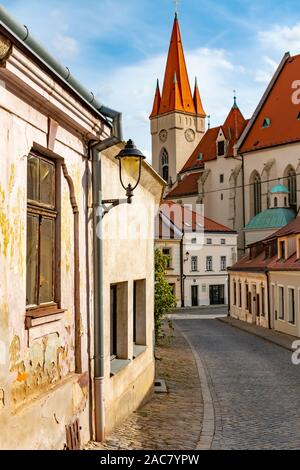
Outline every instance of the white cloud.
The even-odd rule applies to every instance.
[[[92,88],[96,90],[99,100],[110,106],[123,112],[124,133],[126,138],[132,137],[140,148],[144,150],[145,154],[149,155],[151,150],[150,122],[149,117],[152,107],[156,84],[156,77],[160,78],[161,89],[166,62],[166,54],[153,56],[134,64],[119,67],[106,75],[96,77]],[[188,69],[191,73],[190,80],[193,89],[194,77],[197,76],[201,95],[205,111],[211,115],[211,121],[212,125],[223,123],[233,102],[233,90],[238,88],[238,101],[245,116],[249,118],[256,104],[260,92],[260,88],[252,89],[249,85],[249,78],[243,66],[234,63],[231,56],[224,49],[208,48],[200,48],[192,50],[187,50],[185,54]]]
[[[53,45],[57,51],[60,56],[61,57],[67,59],[71,59],[78,55],[78,54],[80,50],[79,45],[75,38],[74,38],[70,36],[59,33],[58,32],[52,42]]]
[[[264,56],[263,59],[264,64],[264,68],[262,68],[256,71],[255,77],[255,81],[257,82],[264,83],[269,83],[274,73],[278,66],[278,65],[274,60],[267,56]]]
[[[259,32],[258,36],[260,41],[265,47],[269,47],[277,50],[283,52],[289,51],[294,54],[300,52],[300,21],[291,27],[277,25],[273,25],[271,29],[264,31]]]

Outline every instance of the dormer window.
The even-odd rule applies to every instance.
[[[287,259],[286,258],[285,241],[279,241],[279,249],[278,258],[283,260]]]
[[[198,161],[202,161],[203,160],[203,156],[202,153],[199,153],[198,157],[197,158]]]
[[[300,110],[297,116],[297,120],[299,120],[300,122]]]
[[[224,141],[219,141],[217,144],[217,148],[218,156],[224,156],[225,152],[225,141],[223,140]]]
[[[268,117],[264,119],[262,127],[265,128],[266,128],[270,127],[271,123],[270,117],[269,119]]]

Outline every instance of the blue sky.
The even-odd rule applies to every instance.
[[[157,76],[162,81],[174,14],[174,2],[170,0],[89,0],[81,1],[67,0],[61,1],[10,0],[1,2],[19,21],[27,25],[34,36],[44,44],[59,60],[70,68],[73,74],[105,104],[123,112],[125,137],[134,139],[139,147],[150,157],[151,147],[148,117],[151,111]],[[291,0],[280,1],[275,0],[216,0],[181,0],[179,10],[180,25],[191,83],[197,74],[201,96],[206,112],[211,115],[212,126],[222,123],[232,104],[233,89],[237,89],[238,103],[245,117],[250,117],[284,52],[300,53],[300,16],[299,1]]]

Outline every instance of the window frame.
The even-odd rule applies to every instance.
[[[27,208],[26,212],[27,224],[27,230],[26,239],[28,244],[28,223],[29,217],[37,220],[37,261],[35,281],[35,297],[36,303],[28,303],[27,298],[28,291],[26,286],[26,317],[39,317],[62,312],[65,310],[60,309],[59,294],[57,284],[57,280],[59,277],[57,270],[57,262],[59,251],[57,244],[58,240],[57,233],[57,228],[59,216],[58,208],[59,204],[59,196],[58,192],[59,182],[58,183],[59,166],[56,160],[51,159],[35,151],[31,151],[28,158],[27,167]],[[52,300],[45,302],[40,302],[41,280],[40,282],[41,266],[41,260],[42,238],[41,233],[43,221],[50,220],[53,224],[53,234],[51,255],[52,263],[52,284],[51,288],[52,294]],[[40,172],[37,177],[38,194],[36,199],[33,199],[28,195],[29,159],[34,158],[39,161],[39,172],[41,162],[45,162],[53,168],[52,188],[52,195],[53,203],[46,203],[41,201],[41,185]],[[26,268],[26,284],[28,277],[28,265]],[[28,263],[28,252],[26,255],[26,263]]]
[[[213,258],[210,254],[209,256],[206,256],[206,271],[208,272],[212,272],[213,270]]]
[[[220,271],[222,271],[222,272],[227,270],[227,257],[225,255],[221,255],[220,258]],[[224,262],[225,259],[225,264]]]
[[[198,270],[198,256],[191,256],[191,272],[197,272]]]

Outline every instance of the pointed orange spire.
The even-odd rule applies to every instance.
[[[177,15],[175,16],[168,56],[161,99],[158,115],[178,110],[195,114],[196,112],[192,96],[187,70],[185,60],[178,20]],[[174,74],[176,74],[177,86],[180,99],[173,99],[172,95],[174,91]]]
[[[153,107],[151,114],[150,113],[150,118],[157,116],[159,112],[160,103],[161,101],[161,97],[159,85],[159,81],[157,78],[157,83],[155,96],[154,100]]]
[[[194,102],[196,113],[198,115],[203,116],[201,117],[206,117],[206,114],[203,107],[199,91],[197,82],[197,78],[195,78],[195,84],[193,100]]]
[[[171,109],[182,110],[184,109],[183,106],[179,89],[176,72],[175,72],[173,81],[173,85],[170,96],[169,105]]]

